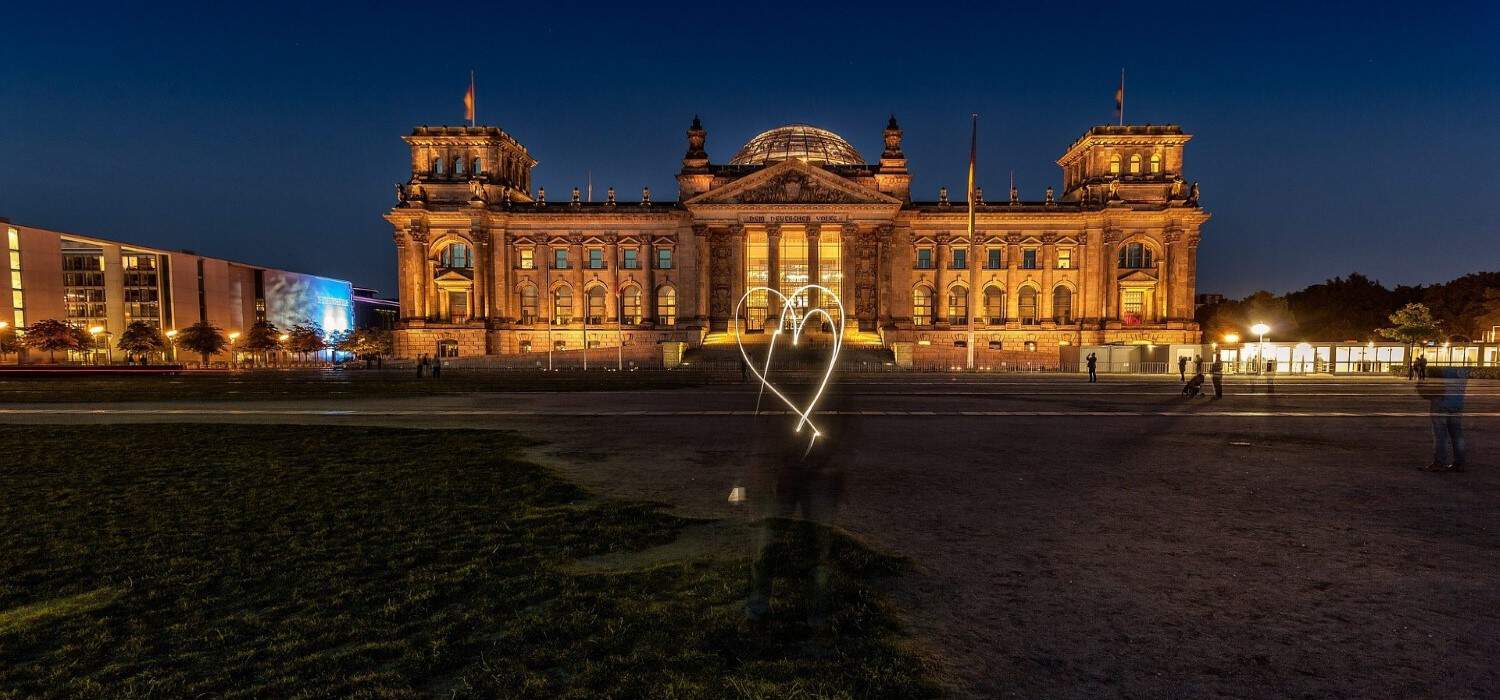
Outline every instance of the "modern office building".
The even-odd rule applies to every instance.
[[[345,281],[198,255],[190,251],[173,251],[13,223],[0,218],[7,248],[9,303],[0,308],[0,320],[18,329],[42,319],[56,319],[84,329],[100,327],[106,341],[117,335],[130,323],[141,319],[167,332],[206,320],[230,333],[243,331],[258,320],[267,320],[284,329],[298,323],[314,323],[328,332],[349,330],[354,322],[352,285]]]
[[[396,333],[396,354],[509,354],[612,344],[705,343],[774,327],[782,305],[755,288],[769,288],[793,298],[797,312],[834,305],[817,291],[796,292],[812,282],[829,290],[847,311],[846,344],[884,345],[944,365],[963,355],[982,365],[1010,350],[1055,365],[1063,346],[1120,342],[1181,343],[1198,341],[1194,299],[1198,241],[1209,214],[1199,206],[1198,185],[1184,182],[1184,147],[1191,137],[1175,125],[1093,126],[1061,153],[1061,190],[1023,201],[1017,189],[988,202],[977,192],[972,227],[962,186],[956,199],[935,186],[936,200],[914,199],[899,125],[893,117],[884,128],[880,157],[870,162],[840,135],[809,125],[785,125],[752,137],[725,162],[712,162],[706,147],[707,132],[696,118],[688,130],[676,201],[654,200],[647,190],[624,201],[611,186],[604,202],[583,202],[577,187],[558,201],[532,185],[533,156],[510,134],[491,126],[420,126],[404,138],[411,154],[409,175],[386,218],[393,226],[398,266],[401,323]]]

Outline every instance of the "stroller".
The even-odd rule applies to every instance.
[[[1187,398],[1195,398],[1203,394],[1203,385],[1205,381],[1205,377],[1203,373],[1199,372],[1194,375],[1194,377],[1185,384],[1182,389],[1182,395]]]

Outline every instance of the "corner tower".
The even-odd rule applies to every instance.
[[[531,202],[531,171],[537,164],[525,147],[499,128],[482,126],[420,126],[403,138],[411,151],[411,177],[407,184],[399,188],[398,195],[402,202],[467,202],[476,198],[490,202]]]
[[[1063,168],[1063,200],[1084,203],[1131,202],[1163,204],[1188,198],[1188,188],[1183,185],[1183,148],[1191,138],[1178,125],[1103,125],[1093,127],[1075,142],[1056,163]]]

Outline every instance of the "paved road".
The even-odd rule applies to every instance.
[[[1500,687],[1493,660],[1500,652],[1500,476],[1500,382],[1467,384],[1468,474],[1421,474],[1431,446],[1427,406],[1408,383],[1396,380],[1231,379],[1223,402],[1179,398],[1176,381],[1111,377],[1092,387],[1073,377],[900,375],[849,381],[821,407],[839,413],[816,416],[838,448],[835,522],[878,546],[909,556],[918,566],[895,590],[921,643],[946,663],[962,692],[976,696],[1207,695],[1316,696],[1495,695]],[[381,401],[0,406],[2,422],[190,421],[368,423],[397,426],[511,428],[548,439],[536,455],[601,493],[661,501],[694,515],[742,517],[745,512],[725,499],[733,485],[768,488],[765,466],[791,434],[792,416],[753,420],[756,392],[748,386],[627,393],[490,394]]]

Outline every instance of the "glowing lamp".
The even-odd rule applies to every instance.
[[[97,326],[90,327],[87,331],[92,335],[97,335],[103,332],[104,328],[101,326],[95,325]]]
[[[178,331],[174,329],[175,330],[168,330],[165,335],[170,339],[175,337],[178,333]]]
[[[283,333],[278,336],[278,339],[283,342],[288,341],[290,336],[289,334]]]
[[[4,330],[5,329],[9,326],[9,322],[1,321],[0,322],[0,330]]]
[[[1240,339],[1238,334],[1233,333],[1229,333],[1224,336],[1224,342],[1231,345],[1237,343]]]
[[[1269,326],[1263,323],[1257,323],[1253,325],[1249,329],[1254,335],[1265,336],[1271,329]]]

